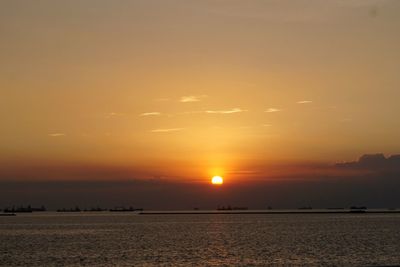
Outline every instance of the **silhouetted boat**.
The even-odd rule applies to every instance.
[[[218,207],[217,210],[223,211],[228,210],[226,211],[235,210],[248,210],[248,208],[246,207],[231,207],[229,204],[227,207],[223,206],[222,207]]]
[[[107,211],[107,209],[103,209],[103,208],[98,207],[96,208],[85,209],[82,211],[87,212],[98,212]]]
[[[354,209],[349,211],[351,212],[349,213],[366,213],[366,210],[360,209]]]
[[[128,212],[143,211],[143,209],[141,208],[136,209],[132,207],[127,208],[123,207],[115,207],[115,208],[108,210],[111,212]]]
[[[5,208],[3,212],[6,213],[26,213],[37,212],[46,211],[46,208],[43,206],[39,208],[31,207],[29,204],[27,207],[21,206],[17,207],[13,206],[12,208]]]
[[[298,208],[300,210],[312,210],[312,207],[310,206],[307,206]]]
[[[81,212],[81,210],[77,205],[75,208],[67,209],[66,208],[58,209],[57,212]]]
[[[364,206],[351,206],[350,209],[353,210],[365,210],[368,208]]]
[[[14,208],[8,208],[4,209],[4,213],[31,213],[32,211],[32,209],[31,208],[17,207],[19,208],[12,207]]]

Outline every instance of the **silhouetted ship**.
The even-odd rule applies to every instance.
[[[366,210],[350,210],[350,213],[366,213]]]
[[[363,206],[353,206],[351,207],[350,208],[350,213],[365,213],[367,209],[367,207]]]
[[[0,213],[0,217],[7,217],[12,216],[16,216],[16,214],[14,213]]]
[[[365,210],[368,208],[364,206],[351,206],[350,209],[353,210]]]
[[[82,211],[87,212],[99,212],[106,211],[108,210],[103,208],[97,207],[95,208],[85,209]]]
[[[127,208],[123,207],[115,207],[115,208],[108,210],[111,212],[128,212],[143,211],[143,209],[141,208],[136,208],[138,209],[131,207]]]
[[[298,208],[300,210],[312,210],[312,207],[310,206],[307,206]]]
[[[81,210],[77,205],[75,208],[65,209],[67,208],[57,209],[57,212],[81,212]]]
[[[13,206],[12,208],[5,208],[3,212],[6,213],[24,213],[41,212],[46,211],[46,208],[43,206],[39,208],[34,208],[29,205],[26,207],[22,207],[24,206],[17,207]]]
[[[222,207],[218,207],[217,210],[223,211],[238,210],[248,210],[248,208],[246,207],[231,207],[229,204],[227,207],[223,206]]]

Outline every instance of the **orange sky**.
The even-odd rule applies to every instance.
[[[224,175],[227,179],[266,178],[299,171],[297,165],[309,172],[314,170],[303,165],[353,160],[362,154],[379,152],[393,154],[400,151],[400,124],[398,119],[400,92],[400,34],[400,2],[387,0],[311,1],[160,1],[48,1],[39,2],[9,1],[0,4],[0,120],[0,163],[8,174],[0,179],[11,179],[21,172],[20,166],[35,166],[42,169],[51,168],[69,173],[70,179],[85,178],[82,168],[101,170],[93,178],[103,179],[115,177],[116,170],[130,173],[133,178],[163,177],[185,181],[208,179],[213,175]],[[113,169],[109,177],[103,173],[103,169]]]

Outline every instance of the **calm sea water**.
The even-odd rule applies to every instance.
[[[281,214],[253,215],[146,215],[95,213],[74,214],[40,213],[21,215],[14,217],[0,217],[0,266],[146,266],[233,265],[238,266],[293,265],[368,266],[400,264],[400,214],[336,214],[288,215]]]

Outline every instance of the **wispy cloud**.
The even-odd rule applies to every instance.
[[[304,100],[296,102],[298,104],[309,104],[313,102],[314,101],[308,100]]]
[[[155,129],[150,131],[150,132],[155,133],[161,133],[174,132],[183,130],[185,128],[167,128],[165,129]]]
[[[106,119],[114,118],[114,117],[126,115],[123,113],[109,112],[111,113],[107,113],[105,116]]]
[[[145,113],[141,113],[140,116],[158,116],[162,114],[159,112],[147,112]]]
[[[280,109],[274,108],[270,108],[268,109],[264,112],[271,113],[283,111]]]
[[[48,135],[48,136],[53,137],[62,137],[67,135],[63,133],[51,133],[49,134]]]
[[[273,125],[271,124],[263,124],[260,126],[267,127],[271,127]]]
[[[231,174],[235,174],[242,175],[240,174],[247,175],[256,174],[260,173],[260,171],[250,170],[234,170],[227,173]]]
[[[230,114],[239,113],[247,111],[248,110],[244,110],[240,108],[232,108],[234,109],[226,110],[209,110],[205,111],[205,113],[212,114]]]
[[[184,103],[197,102],[201,101],[202,100],[208,96],[206,95],[200,95],[196,96],[192,95],[193,96],[183,96],[180,98],[180,102]]]

